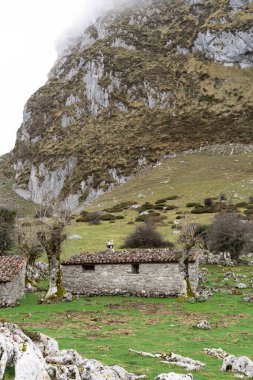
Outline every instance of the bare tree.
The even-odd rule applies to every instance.
[[[38,240],[45,251],[47,255],[49,267],[49,288],[45,298],[46,300],[50,299],[55,299],[60,298],[64,295],[65,291],[62,284],[62,273],[60,261],[61,255],[61,249],[63,241],[66,239],[65,228],[67,219],[65,214],[58,217],[54,217],[52,222],[47,223],[47,230],[44,229],[38,232],[37,235]]]
[[[239,257],[242,252],[247,246],[251,244],[252,240],[253,232],[253,226],[252,222],[243,219],[241,215],[233,213],[219,213],[214,219],[213,223],[208,230],[207,235],[207,244],[210,249],[215,252],[229,252],[232,259],[238,261]]]
[[[193,223],[186,222],[183,226],[180,234],[179,241],[182,246],[182,254],[180,260],[180,269],[183,275],[186,282],[186,297],[188,298],[195,297],[191,287],[189,272],[189,261],[190,257],[193,252],[194,248],[198,247],[201,243],[201,236],[197,233],[198,229],[198,225]]]
[[[61,254],[61,249],[63,241],[66,240],[65,227],[69,219],[69,214],[66,212],[59,212],[56,206],[53,207],[55,211],[50,218],[47,217],[48,213],[46,207],[43,207],[45,214],[41,211],[39,215],[40,219],[33,223],[24,223],[17,229],[17,238],[19,249],[23,255],[26,255],[29,259],[30,263],[36,259],[36,255],[38,255],[42,252],[45,252],[47,256],[49,267],[49,288],[45,298],[45,300],[52,299],[59,299],[64,295],[65,291],[62,284],[62,274],[60,262]],[[50,210],[52,210],[52,206],[50,206]]]

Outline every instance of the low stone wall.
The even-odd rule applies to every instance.
[[[139,264],[139,274],[133,274],[133,268],[131,264],[103,264],[95,265],[95,270],[84,270],[83,265],[63,265],[63,284],[66,289],[75,294],[92,295],[131,295],[147,297],[157,297],[178,296],[185,292],[185,282],[182,275],[179,271],[179,267],[178,263],[158,264]],[[190,279],[192,284],[193,290],[196,290],[198,282],[197,264],[190,264]]]
[[[21,270],[20,270],[18,274],[12,281],[4,283],[0,283],[0,307],[3,306],[10,306],[15,305],[17,300],[21,298],[24,294],[25,292],[25,280],[26,266],[25,264]]]

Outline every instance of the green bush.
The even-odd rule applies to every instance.
[[[112,214],[106,213],[108,214],[102,214],[100,217],[101,220],[104,221],[115,221],[116,217]]]
[[[146,223],[138,226],[136,228],[125,240],[124,244],[122,248],[150,248],[169,247],[173,247],[173,244],[169,242],[164,240],[160,233],[156,231],[156,226],[152,223]]]

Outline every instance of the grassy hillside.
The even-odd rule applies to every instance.
[[[179,196],[178,200],[166,200],[165,206],[178,206],[172,211],[154,210],[166,218],[159,225],[158,230],[169,240],[176,241],[177,237],[172,227],[175,220],[182,225],[184,218],[189,222],[209,223],[213,219],[214,213],[192,214],[193,208],[186,207],[187,203],[196,202],[202,203],[206,197],[218,198],[221,193],[226,194],[227,202],[235,205],[244,201],[248,201],[249,196],[253,196],[253,153],[240,153],[232,155],[228,149],[225,155],[208,152],[182,156],[165,160],[150,170],[147,170],[127,183],[100,197],[88,207],[87,211],[101,211],[126,201],[131,201],[143,205],[146,201],[154,204],[157,200],[168,197]],[[135,228],[136,224],[135,220],[139,215],[138,210],[127,209],[122,212],[114,213],[114,215],[121,215],[125,218],[121,220],[103,222],[99,225],[90,225],[86,223],[78,223],[74,221],[68,228],[68,234],[78,234],[82,236],[82,240],[76,241],[68,241],[64,246],[63,257],[68,257],[83,250],[94,251],[104,249],[106,240],[113,239],[117,249],[122,244],[125,236]],[[240,207],[236,209],[244,214],[245,208]]]
[[[222,348],[233,355],[248,355],[252,360],[253,318],[253,311],[252,304],[241,302],[243,295],[249,291],[252,268],[248,267],[226,268],[208,266],[208,274],[205,286],[219,289],[207,302],[194,304],[181,302],[174,298],[162,299],[143,299],[131,297],[104,297],[82,298],[76,301],[54,305],[38,305],[37,301],[40,294],[27,294],[22,301],[20,307],[9,309],[1,310],[1,319],[16,323],[23,328],[29,331],[39,331],[57,339],[61,349],[73,348],[88,358],[94,358],[111,365],[116,364],[121,365],[131,372],[145,374],[147,380],[152,380],[160,373],[176,372],[183,373],[184,370],[172,365],[161,364],[157,359],[137,356],[128,352],[129,348],[155,353],[162,352],[173,352],[191,357],[206,363],[206,367],[201,371],[194,373],[194,380],[214,380],[221,379],[232,380],[235,376],[220,371],[222,362],[206,355],[202,352],[202,348]],[[237,295],[228,295],[228,290],[233,289],[236,282],[231,279],[225,281],[224,272],[232,271],[239,274],[248,288],[242,291],[237,291]],[[206,331],[195,329],[196,324],[202,319],[207,319],[212,326],[212,330]]]
[[[30,215],[34,215],[36,207],[32,202],[27,201],[20,197],[12,190],[12,186],[14,181],[14,172],[11,168],[11,162],[9,154],[0,157],[0,207],[5,207],[16,210],[18,217],[25,217]]]

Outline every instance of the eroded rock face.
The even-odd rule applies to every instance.
[[[16,325],[5,323],[0,323],[0,380],[3,379],[6,367],[15,367],[15,380],[67,380],[71,379],[76,380],[109,380],[135,380],[143,378],[143,376],[138,376],[129,373],[119,366],[103,366],[103,364],[95,360],[90,360],[82,358],[75,350],[59,350],[58,343],[53,339],[39,333],[34,335],[33,341],[20,330]]]
[[[115,186],[126,182],[147,165],[155,164],[164,157],[171,157],[178,152],[196,149],[204,145],[238,141],[252,143],[251,125],[253,101],[247,77],[238,71],[234,72],[217,64],[214,71],[212,64],[219,63],[245,68],[253,66],[253,45],[252,12],[246,7],[252,0],[232,0],[226,3],[212,0],[208,2],[201,0],[137,0],[132,8],[132,1],[126,1],[127,5],[100,17],[86,29],[62,51],[49,75],[48,82],[30,98],[25,106],[22,125],[17,134],[16,146],[13,152],[13,164],[16,174],[14,190],[22,197],[39,204],[59,200],[64,208],[75,209],[83,202],[90,202]],[[233,94],[230,90],[233,82]]]
[[[244,31],[237,30],[233,31],[222,31],[208,30],[205,32],[200,32],[194,44],[196,50],[204,53],[208,57],[224,64],[227,65],[239,64],[241,68],[252,67],[253,65],[253,28],[249,28],[248,30]]]

